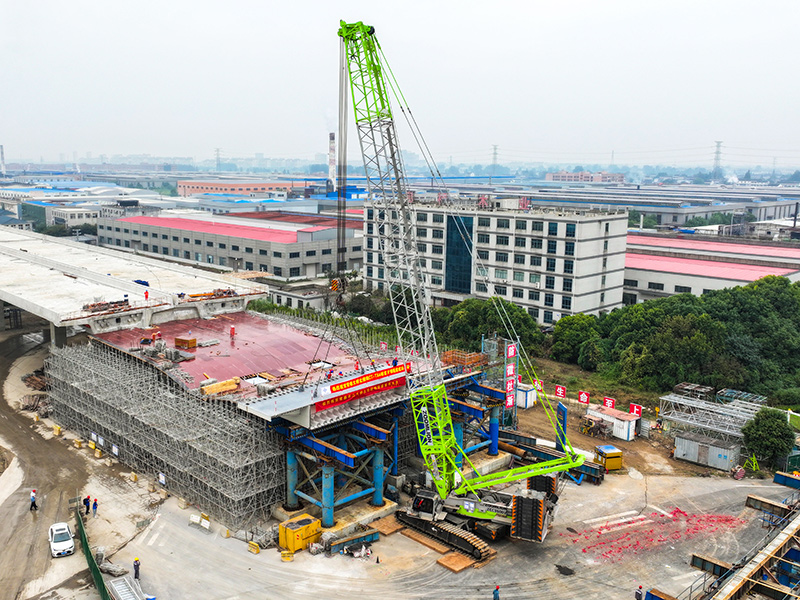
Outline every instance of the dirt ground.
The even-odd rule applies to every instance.
[[[568,406],[567,437],[574,448],[592,452],[595,446],[607,444],[612,445],[623,451],[623,464],[625,469],[634,469],[645,475],[671,475],[675,476],[710,475],[726,475],[720,471],[680,460],[671,459],[670,455],[673,445],[670,437],[662,433],[652,431],[649,438],[638,438],[634,441],[628,442],[615,438],[601,439],[581,434],[579,425],[581,418],[585,412],[585,408],[573,400]],[[554,441],[556,436],[554,429],[547,417],[545,410],[541,405],[526,409],[518,409],[519,432],[529,434],[537,438]]]

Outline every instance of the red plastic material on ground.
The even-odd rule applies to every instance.
[[[561,533],[561,537],[572,538],[572,542],[580,547],[582,552],[608,562],[618,562],[625,556],[650,551],[665,543],[688,539],[703,535],[713,535],[722,532],[736,529],[746,524],[745,520],[729,515],[688,514],[679,508],[675,508],[667,515],[657,512],[635,516],[620,522],[588,529],[574,533]]]

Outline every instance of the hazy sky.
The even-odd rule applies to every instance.
[[[57,160],[59,156],[142,153],[210,159],[218,146],[225,156],[312,157],[327,150],[327,132],[336,129],[338,91],[339,19],[374,24],[378,38],[435,157],[457,163],[490,162],[492,144],[498,144],[499,161],[609,162],[613,149],[617,163],[710,164],[715,140],[722,140],[725,164],[800,165],[800,78],[798,73],[800,1],[690,0],[404,1],[160,1],[0,0],[0,143],[5,145],[6,157]],[[415,151],[407,134],[403,148]]]

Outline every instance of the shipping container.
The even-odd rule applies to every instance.
[[[726,441],[689,432],[680,432],[675,435],[675,447],[674,458],[684,460],[721,470],[729,471],[738,465],[741,452],[741,444],[737,442]]]

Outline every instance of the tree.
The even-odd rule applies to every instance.
[[[551,349],[551,358],[557,361],[576,364],[578,361],[581,345],[588,340],[595,337],[599,337],[597,318],[592,315],[581,313],[575,315],[563,317],[554,325],[553,342]]]
[[[746,423],[742,430],[745,445],[748,451],[754,453],[759,460],[766,461],[771,466],[775,466],[779,460],[788,455],[794,445],[795,435],[793,428],[787,422],[783,414],[779,411],[765,407],[759,410],[755,417]]]

